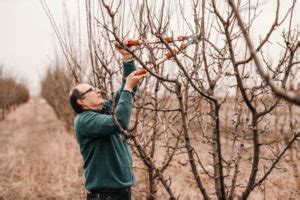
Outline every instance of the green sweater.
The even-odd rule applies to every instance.
[[[120,135],[119,130],[112,120],[111,110],[112,100],[107,100],[104,104],[103,108],[100,112],[88,110],[77,115],[74,120],[74,127],[76,136],[80,147],[80,151],[84,161],[85,188],[90,191],[99,189],[112,188],[122,188],[131,186],[134,184],[135,180],[133,173],[131,152],[130,147],[124,139]],[[114,98],[116,103],[115,115],[117,118],[121,126],[126,129],[129,123],[132,109],[131,101],[132,103],[133,94],[127,91],[123,91],[125,80],[123,79],[121,87],[116,93]],[[123,64],[123,78],[128,76],[135,68],[134,62],[133,62]],[[134,92],[138,89],[134,88]]]

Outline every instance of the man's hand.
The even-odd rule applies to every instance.
[[[136,75],[136,72],[138,71],[133,71],[132,73],[127,76],[126,81],[124,88],[124,90],[130,91],[131,92],[134,87],[138,85],[143,78],[148,74],[146,73],[145,73],[141,75]]]
[[[146,74],[148,72],[143,68],[141,68],[137,70],[135,74],[135,76],[140,75]]]
[[[114,44],[117,51],[121,54],[124,61],[126,61],[132,59],[133,57],[129,52],[122,48],[118,42],[115,42]],[[129,40],[127,39],[125,39],[124,43],[127,43],[125,42]]]

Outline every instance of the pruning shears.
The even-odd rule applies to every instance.
[[[159,59],[156,60],[155,64],[156,66],[170,59],[176,55],[181,53],[189,46],[193,44],[197,44],[200,42],[201,36],[200,34],[196,34],[196,35],[185,36],[179,35],[181,36],[166,36],[162,37],[163,41],[150,41],[136,40],[134,39],[128,40],[118,46],[122,47],[121,48],[125,46],[127,47],[138,46],[156,44],[165,42],[166,43],[170,43],[181,42],[180,46],[172,49],[172,50],[165,53],[163,57]]]

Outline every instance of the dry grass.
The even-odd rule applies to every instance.
[[[299,150],[294,150],[292,157],[290,151],[285,158],[278,163],[278,168],[273,171],[261,188],[256,188],[250,195],[249,200],[255,200],[262,199],[295,200],[300,198],[300,191],[296,188],[299,187],[300,179],[299,175],[300,173],[300,154]],[[166,178],[172,177],[172,183],[171,187],[180,198],[186,200],[203,199],[201,194],[195,183],[188,161],[188,158],[186,154],[180,154],[175,156],[170,168],[165,172]],[[209,155],[208,150],[210,149],[210,145],[202,143],[198,137],[196,136],[193,141],[193,145],[207,171],[213,174],[213,168],[211,164],[213,163],[211,155]],[[145,170],[140,169],[141,161],[135,158],[135,165],[136,167],[135,172],[137,179],[137,183],[135,190],[138,194],[144,198],[136,198],[139,199],[145,199],[145,182],[147,179],[147,175]],[[251,159],[252,149],[249,149],[245,154],[247,161],[243,162],[240,168],[240,173],[238,181],[238,184],[246,185],[247,177],[249,177],[250,171],[249,159]],[[201,178],[210,196],[215,197],[212,199],[217,199],[214,194],[214,186],[212,180],[205,175],[201,176]],[[260,161],[258,177],[263,177],[264,166],[270,166],[270,162]],[[159,186],[158,199],[168,199],[168,194]],[[230,155],[230,146],[226,145],[226,141],[222,139],[223,149],[223,155]],[[159,152],[155,156],[156,163],[161,164],[163,156]],[[269,151],[266,151],[266,148],[262,148],[261,156],[269,156]],[[237,195],[240,195],[244,188],[239,188],[235,193],[235,199],[238,199]],[[198,164],[198,169],[200,173],[204,173],[203,169]],[[225,179],[226,184],[230,185],[231,179]],[[249,142],[246,146],[251,146]],[[279,146],[283,149],[283,144]],[[266,191],[264,191],[264,187],[266,187]]]
[[[0,199],[74,199],[85,196],[84,191],[80,157],[78,146],[73,135],[66,132],[62,123],[58,121],[52,109],[43,101],[39,99],[31,99],[29,103],[20,107],[14,112],[9,115],[7,119],[0,124],[1,133],[0,142],[1,145],[0,150]]]

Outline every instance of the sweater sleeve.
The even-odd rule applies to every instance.
[[[89,137],[100,137],[119,133],[119,130],[116,124],[114,123],[112,115],[107,115],[98,113],[91,111],[81,113],[75,125],[75,129],[82,135]],[[122,128],[126,129],[129,123],[132,109],[131,100],[132,102],[132,94],[124,90],[120,95],[118,103],[116,107],[115,114],[118,121]]]
[[[123,71],[122,82],[121,86],[116,92],[114,97],[116,104],[117,104],[120,97],[121,92],[122,92],[125,85],[125,80],[127,76],[131,73],[136,70],[135,62],[133,61],[127,63],[123,62]],[[135,87],[134,87],[132,92],[133,96],[134,96],[134,95],[137,91],[138,90],[138,86],[137,86]]]

